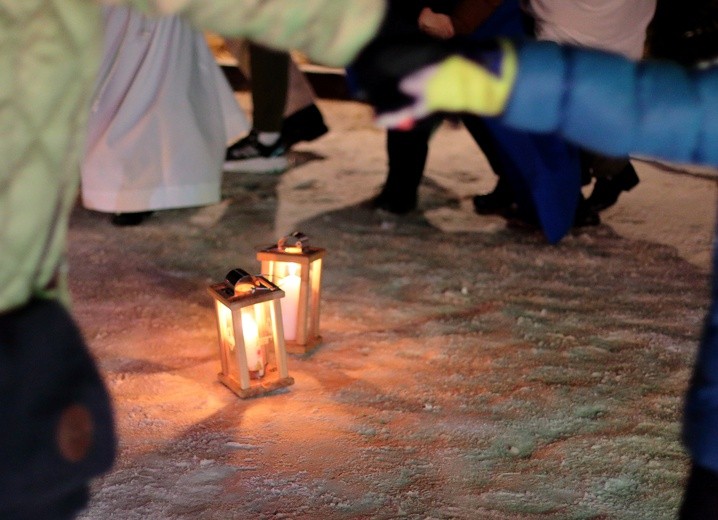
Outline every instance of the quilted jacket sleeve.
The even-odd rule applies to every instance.
[[[689,70],[668,62],[647,61],[636,63],[618,56],[584,49],[563,47],[547,42],[525,44],[519,51],[517,80],[502,119],[512,127],[541,132],[559,132],[568,139],[587,148],[612,155],[644,155],[679,162],[718,165],[718,81],[718,67],[702,70]]]
[[[150,13],[161,14],[181,14],[199,28],[232,37],[241,36],[274,48],[300,50],[319,63],[335,66],[347,65],[376,32],[384,16],[385,0],[106,0],[107,3],[129,3]]]

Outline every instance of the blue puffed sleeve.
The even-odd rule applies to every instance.
[[[592,50],[560,46],[550,42],[530,42],[521,46],[518,51],[519,69],[514,89],[502,119],[507,125],[527,130],[559,133],[572,142],[604,154],[620,156],[639,154],[675,161],[718,165],[718,68],[699,71],[688,70],[668,62],[647,61],[636,63],[619,56]]]

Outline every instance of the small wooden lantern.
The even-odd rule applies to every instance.
[[[281,301],[285,339],[288,352],[303,354],[315,347],[321,340],[319,333],[320,302],[322,259],[325,253],[325,249],[309,246],[306,235],[296,232],[279,240],[277,244],[257,252],[257,258],[261,263],[261,272],[287,294]]]
[[[220,381],[242,398],[253,397],[294,384],[293,378],[288,376],[287,361],[282,325],[280,300],[286,293],[261,276],[253,276],[240,269],[234,269],[228,273],[224,281],[210,286],[207,291],[214,297],[219,340],[221,371],[218,375]]]

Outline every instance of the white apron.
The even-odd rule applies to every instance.
[[[104,9],[105,21],[104,54],[90,116],[85,156],[82,165],[82,201],[86,208],[106,212],[133,212],[195,206],[216,203],[220,198],[222,167],[226,145],[248,131],[249,125],[224,76],[207,46],[204,36],[177,17],[150,19],[125,7],[108,7]]]

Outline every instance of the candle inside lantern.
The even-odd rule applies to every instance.
[[[257,324],[253,316],[248,312],[242,312],[242,329],[244,338],[248,369],[250,373],[250,377],[254,379],[260,378],[264,376],[264,368],[265,362],[263,352],[259,340],[259,332]]]
[[[286,340],[291,341],[296,339],[297,327],[297,321],[299,302],[301,281],[300,277],[297,273],[298,264],[294,263],[287,263],[288,275],[278,281],[277,285],[285,292],[285,297],[281,299],[282,315],[283,320],[284,336]]]

